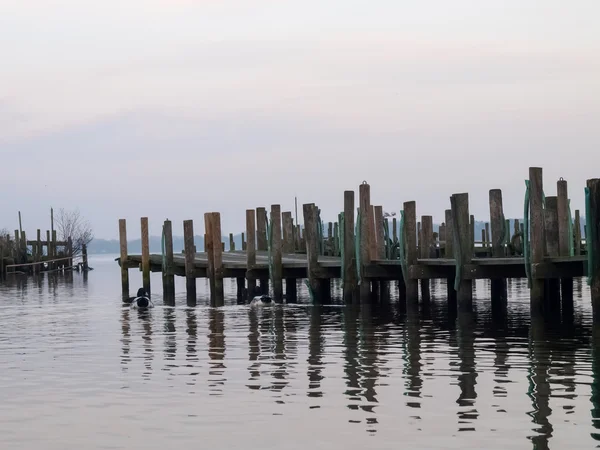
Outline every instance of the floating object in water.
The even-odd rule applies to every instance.
[[[250,303],[252,305],[271,305],[272,301],[271,297],[267,295],[262,295],[258,296],[255,296]]]
[[[137,293],[137,297],[130,297],[124,301],[125,303],[129,303],[131,308],[138,309],[153,308],[154,306],[148,295],[143,288],[140,288]]]

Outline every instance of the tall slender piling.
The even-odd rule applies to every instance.
[[[558,257],[560,252],[559,231],[558,202],[556,196],[547,196],[545,199],[544,222],[547,255],[550,257]],[[550,278],[545,280],[545,294],[546,296],[544,308],[554,312],[558,311],[560,307],[560,280],[556,278]]]
[[[343,296],[346,303],[352,302],[359,297],[356,294],[357,286],[355,247],[355,222],[354,218],[355,204],[355,192],[347,190],[344,193],[344,214],[343,245],[343,256],[342,267],[344,284],[343,285]]]
[[[212,306],[224,306],[224,289],[223,280],[224,276],[223,269],[223,260],[222,256],[223,252],[223,246],[221,230],[221,220],[219,212],[213,212],[212,215],[211,225],[212,229],[213,261],[213,266],[214,270],[213,274],[214,278],[215,293]]]
[[[369,280],[365,278],[366,272],[366,267],[371,263],[370,239],[371,229],[369,225],[371,216],[370,193],[370,185],[364,182],[359,187],[359,199],[360,221],[359,225],[360,239],[359,243],[360,247],[359,251],[360,257],[360,297],[361,303],[367,303],[371,292]]]
[[[88,259],[88,255],[87,246],[84,242],[84,244],[82,244],[82,269],[85,273],[89,270]],[[40,247],[40,252],[41,250],[41,245]]]
[[[265,207],[258,207],[256,209],[257,249],[259,251],[265,252],[268,250],[267,229],[267,213]],[[262,294],[268,294],[269,290],[269,281],[268,277],[260,279],[260,289]]]
[[[185,267],[187,304],[189,306],[196,306],[196,289],[195,266],[194,235],[193,224],[193,220],[184,220],[183,224],[184,236]]]
[[[291,254],[295,253],[294,227],[292,213],[288,211],[282,213],[283,242],[282,247],[282,252],[285,254]],[[285,294],[286,302],[295,302],[297,299],[297,284],[295,278],[286,278],[285,283]]]
[[[426,259],[432,257],[431,252],[433,242],[433,217],[429,215],[421,216],[421,234],[420,253],[420,257]],[[429,279],[420,279],[421,289],[421,296],[424,301],[428,301],[430,298],[430,283]]]
[[[307,252],[307,266],[308,284],[309,292],[313,301],[317,303],[321,302],[322,289],[319,277],[320,273],[318,260],[319,254],[319,248],[317,228],[317,213],[315,204],[303,204],[303,213]]]
[[[39,274],[40,270],[40,263],[42,260],[43,254],[41,240],[41,230],[37,228],[37,240],[35,258],[35,262],[37,263],[34,267],[34,272]],[[0,257],[1,259],[2,255],[0,252]],[[87,257],[87,252],[86,254],[86,259]]]
[[[545,249],[544,217],[543,204],[543,175],[542,168],[534,167],[529,167],[529,198],[530,218],[529,222],[531,258],[531,264],[537,264],[542,263],[544,259]],[[530,291],[531,309],[532,313],[536,314],[541,312],[543,308],[544,292],[544,280],[532,278]]]
[[[376,248],[375,259],[381,260],[385,259],[385,242],[383,207],[379,205],[373,208],[374,221],[376,244]],[[372,282],[376,287],[377,294],[383,297],[383,296],[387,291],[387,282],[383,280]]]
[[[272,271],[272,281],[274,301],[280,303],[283,301],[283,276],[282,253],[282,224],[281,209],[280,205],[271,205],[271,243]]]
[[[594,322],[600,322],[600,179],[596,178],[587,180],[587,186],[586,212],[585,216],[587,225],[586,230],[586,239],[588,262],[588,281],[590,285]]]
[[[446,226],[445,231],[445,248],[444,257],[450,259],[454,259],[454,239],[452,209],[447,209],[445,212],[445,222]],[[447,286],[447,294],[449,303],[449,307],[456,311],[456,304],[457,300],[456,291],[454,288],[454,278],[446,278]]]
[[[255,209],[246,209],[246,233],[247,237],[246,250],[246,257],[247,269],[246,274],[248,299],[250,299],[256,294],[256,279],[252,272],[256,264],[256,234]]]
[[[458,281],[457,297],[458,307],[459,311],[468,311],[472,310],[472,280],[464,278],[464,274],[465,266],[471,262],[472,256],[473,244],[471,228],[469,224],[474,222],[470,221],[469,208],[469,197],[467,193],[460,193],[458,194],[453,194],[451,198],[453,226],[453,230],[455,246],[454,250],[456,263],[456,281]]]
[[[119,224],[120,255],[121,272],[122,294],[123,298],[125,299],[129,297],[129,287],[128,264],[127,241],[126,223],[126,219],[119,219]],[[50,241],[48,238],[48,246],[49,248],[48,252],[50,255]],[[50,233],[51,232],[47,232],[48,236],[49,238]]]
[[[416,263],[418,257],[417,250],[416,201],[410,201],[403,204],[404,216],[404,231],[406,261],[406,266],[409,268]],[[406,281],[406,298],[408,303],[418,303],[418,281],[407,276]],[[399,239],[403,239],[401,235]]]
[[[148,217],[142,217],[140,221],[141,225],[141,241],[142,263],[142,275],[143,287],[146,293],[151,294],[150,277],[150,261],[149,240],[149,236]]]
[[[568,188],[567,181],[561,178],[557,183],[557,208],[558,230],[558,236],[559,256],[564,257],[571,256],[571,247],[573,243],[569,241],[572,239],[571,234],[572,226],[570,214],[570,209],[568,195]],[[573,278],[562,278],[560,281],[563,306],[570,306],[573,300]]]
[[[163,226],[164,252],[164,265],[162,274],[163,290],[164,304],[174,304],[175,287],[174,276],[174,260],[173,247],[172,224],[170,220],[165,220]]]
[[[581,230],[580,211],[575,209],[574,230],[574,252],[576,256],[581,256]]]
[[[505,257],[504,244],[506,240],[506,234],[510,234],[510,228],[506,226],[503,210],[502,190],[498,189],[491,189],[489,192],[489,199],[491,230],[491,251],[492,257]],[[507,299],[507,284],[505,278],[492,278],[490,283],[491,285],[492,311],[496,311],[500,312],[505,310]]]

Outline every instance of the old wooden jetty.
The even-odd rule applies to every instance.
[[[210,283],[210,304],[216,306],[223,305],[223,278],[237,278],[238,298],[248,299],[258,293],[271,292],[275,301],[296,301],[296,280],[305,278],[312,301],[323,302],[331,297],[331,279],[341,278],[345,302],[371,302],[394,281],[401,301],[414,303],[429,298],[429,284],[432,279],[446,279],[448,300],[462,310],[472,309],[473,279],[491,279],[492,308],[501,309],[506,305],[507,293],[506,283],[508,278],[528,278],[532,312],[572,307],[574,277],[586,276],[591,289],[594,318],[600,321],[600,179],[589,179],[583,190],[586,208],[584,225],[578,209],[572,216],[566,180],[558,179],[555,196],[545,191],[542,184],[542,168],[531,167],[526,182],[523,219],[510,222],[504,216],[501,189],[489,190],[490,215],[480,240],[475,240],[475,219],[469,212],[469,197],[467,193],[456,193],[450,196],[448,209],[444,211],[444,221],[434,233],[432,215],[423,215],[418,220],[415,200],[404,202],[398,218],[389,219],[381,207],[371,204],[370,185],[364,181],[359,187],[358,208],[355,204],[355,191],[344,191],[343,207],[336,222],[327,224],[327,234],[318,208],[313,202],[302,206],[303,225],[294,224],[291,212],[281,212],[280,205],[272,205],[268,215],[265,207],[246,210],[246,229],[242,236],[242,249],[235,250],[233,234],[229,234],[230,248],[226,253],[219,212],[204,213],[204,248],[201,253],[194,246],[193,220],[184,221],[184,252],[173,254],[172,223],[168,220],[163,223],[163,250],[161,254],[149,254],[148,217],[141,218],[142,254],[128,255],[126,221],[120,218],[120,256],[117,260],[121,267],[123,296],[129,296],[128,268],[138,268],[142,271],[144,287],[150,292],[150,272],[162,272],[163,292],[167,303],[174,299],[174,276],[186,277],[187,305],[196,305],[196,278],[208,278]]]

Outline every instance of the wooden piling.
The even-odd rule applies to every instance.
[[[421,216],[421,242],[419,246],[420,250],[420,257],[426,259],[431,258],[432,256],[431,251],[433,242],[433,217],[429,215]],[[424,301],[429,301],[430,297],[430,283],[429,279],[420,279],[421,291],[421,296]]]
[[[165,304],[174,304],[175,287],[174,276],[174,260],[173,247],[172,224],[170,220],[165,220],[163,226],[165,261],[165,265],[163,268],[162,278],[163,284],[163,293]]]
[[[581,254],[581,229],[580,212],[579,210],[575,210],[574,229],[574,240],[575,238],[574,247],[574,252],[576,256],[582,255]]]
[[[471,250],[471,255],[475,254],[474,253],[475,241],[475,220],[474,215],[470,215],[469,224],[470,230]]]
[[[481,232],[482,237],[481,235],[482,248],[486,248],[487,247],[486,236],[486,230],[484,229],[482,229]]]
[[[40,262],[42,261],[43,253],[41,241],[41,230],[37,228],[37,238],[35,262],[39,263],[34,266],[35,268],[35,272],[38,273],[40,272]],[[86,260],[87,258],[87,252],[86,254]],[[1,253],[0,256],[1,258]]]
[[[119,224],[120,255],[121,270],[122,292],[123,299],[127,299],[129,296],[129,288],[128,265],[127,237],[126,226],[126,219],[119,219]],[[50,251],[51,246],[49,237],[50,235],[50,231],[47,232],[48,238],[48,252],[50,256],[51,250]]]
[[[51,247],[50,230],[46,230],[46,243],[47,259],[49,260],[53,259],[52,251]],[[52,268],[52,263],[48,263],[48,267],[47,270],[51,270]]]
[[[89,270],[88,259],[87,245],[85,244],[86,243],[82,244],[82,268],[84,272],[87,272]],[[41,245],[40,248],[41,250]]]
[[[282,222],[281,209],[280,205],[271,205],[271,219],[270,221],[272,229],[271,251],[272,259],[272,279],[273,293],[274,301],[279,303],[283,302],[283,285],[282,246]]]
[[[187,305],[191,307],[196,305],[196,289],[195,266],[194,235],[193,224],[193,220],[184,220],[183,224],[184,234],[185,267],[186,285],[186,289]]]
[[[486,247],[490,247],[491,246],[490,237],[490,225],[487,221],[485,224],[485,245]]]
[[[68,268],[73,268],[73,246],[72,237],[69,236],[67,240],[66,254],[68,258],[67,262]]]
[[[57,254],[57,234],[56,230],[52,230],[52,243],[53,253],[53,257],[56,258]]]
[[[320,273],[318,260],[319,254],[319,248],[317,228],[317,213],[315,204],[303,204],[303,212],[304,224],[307,252],[307,264],[308,286],[312,298],[315,303],[321,302],[321,286],[319,277]]]
[[[243,231],[241,234],[241,241],[242,251],[246,251],[246,245],[245,234]]]
[[[339,251],[339,226],[338,222],[334,222],[333,246],[333,256],[340,256]]]
[[[559,230],[558,202],[556,196],[547,196],[545,200],[544,221],[545,234],[547,254],[550,257],[558,257],[560,253]],[[560,280],[556,278],[545,279],[545,294],[546,296],[544,308],[555,312],[559,310],[560,306]]]
[[[140,223],[141,221],[141,241],[142,263],[142,273],[143,287],[147,294],[151,294],[150,277],[150,259],[149,242],[149,238],[148,217],[142,217]]]
[[[247,285],[247,291],[248,299],[253,298],[256,293],[256,279],[252,272],[256,264],[256,234],[255,211],[254,209],[248,209],[246,212],[246,236],[247,234],[246,253],[247,269],[246,273]]]
[[[588,261],[591,261],[591,266],[588,271],[592,277],[590,288],[592,300],[593,316],[595,322],[600,322],[600,179],[596,178],[587,180],[587,187],[589,191],[589,210],[586,210],[586,221],[588,221],[587,215],[589,214],[591,227],[586,227],[586,243],[590,251],[588,254]]]
[[[356,295],[357,285],[357,279],[355,249],[355,218],[354,214],[355,208],[355,192],[347,190],[344,193],[344,240],[343,244],[344,248],[344,257],[342,269],[344,276],[343,296],[346,303],[352,302],[359,297]]]
[[[215,291],[214,299],[212,306],[224,306],[224,289],[223,280],[224,276],[223,271],[223,260],[222,256],[223,252],[223,243],[221,239],[222,236],[221,231],[221,220],[219,212],[213,212],[211,221],[212,233],[213,255],[214,263],[213,262],[214,273],[213,271]]]
[[[534,167],[529,167],[529,188],[530,210],[530,218],[529,222],[531,258],[531,264],[538,264],[543,262],[545,250],[544,215],[543,206],[543,175],[542,168]],[[544,280],[532,278],[530,291],[531,309],[534,314],[541,312],[543,308],[544,290]]]
[[[452,210],[448,208],[445,212],[445,246],[444,257],[450,259],[454,259],[454,242],[453,225]],[[447,293],[449,305],[456,313],[456,292],[454,288],[454,278],[446,278],[447,286]]]
[[[377,236],[375,224],[375,208],[373,204],[369,204],[368,213],[368,235],[369,249],[370,261],[377,258]],[[369,199],[370,202],[370,196]]]
[[[504,218],[502,192],[500,189],[491,189],[489,192],[489,199],[491,230],[491,253],[492,257],[505,257],[504,244],[506,240],[506,235],[510,235],[510,227],[506,223]],[[490,283],[491,285],[492,313],[504,311],[507,299],[507,286],[506,279],[502,278],[493,278]]]
[[[570,222],[570,209],[568,195],[568,188],[567,181],[561,178],[557,183],[557,202],[558,234],[559,256],[567,257],[571,256],[571,248],[570,235],[569,231],[572,224]],[[563,305],[569,307],[573,300],[573,278],[561,278],[560,282]]]
[[[472,232],[473,228],[468,225],[474,223],[469,214],[469,198],[468,193],[461,193],[457,194],[453,194],[451,198],[453,226],[456,247],[454,250],[457,266],[457,270],[461,269],[461,277],[457,295],[458,309],[461,311],[468,311],[472,310],[472,280],[464,279],[464,266],[471,263],[473,246]]]
[[[332,222],[328,222],[328,231],[327,240],[328,244],[327,245],[327,249],[328,249],[326,254],[330,256],[333,256],[333,248],[334,244],[333,235],[333,224]]]
[[[370,283],[366,277],[366,267],[371,263],[370,236],[370,228],[369,224],[371,216],[370,193],[370,185],[365,182],[359,186],[359,198],[360,220],[359,226],[360,228],[360,278],[360,297],[361,303],[368,303],[371,290]]]
[[[417,248],[416,203],[415,201],[403,202],[404,218],[404,229],[406,264],[408,268],[417,263]],[[418,281],[407,277],[406,284],[406,296],[407,302],[414,303],[418,303]],[[398,238],[402,239],[404,237],[401,236]]]
[[[267,229],[266,227],[267,215],[266,209],[263,207],[257,207],[256,210],[257,246],[257,250],[266,252],[268,250]],[[262,294],[268,294],[269,290],[269,281],[268,277],[266,278],[260,278],[260,289]]]
[[[233,233],[229,233],[229,250],[230,252],[234,252],[235,250],[235,244],[234,237]]]

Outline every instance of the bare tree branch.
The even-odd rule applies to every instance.
[[[78,209],[72,210],[66,210],[61,208],[55,218],[55,226],[59,240],[67,241],[69,237],[72,239],[73,245],[73,256],[77,256],[81,254],[84,243],[86,246],[93,240],[94,236],[90,223],[82,217]]]

